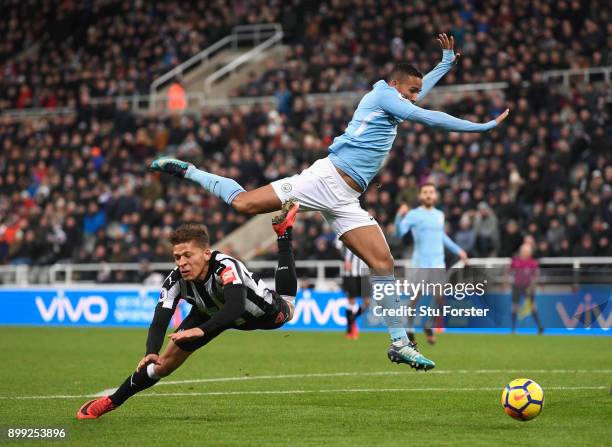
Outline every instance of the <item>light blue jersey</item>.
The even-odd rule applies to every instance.
[[[382,167],[385,158],[391,148],[397,133],[397,127],[403,120],[410,120],[449,131],[462,132],[485,132],[496,126],[495,120],[482,124],[456,118],[445,113],[423,109],[413,104],[385,81],[381,80],[374,84],[373,89],[362,98],[344,134],[335,138],[329,149],[329,157],[333,164],[346,173],[357,182],[363,191]],[[429,73],[423,79],[422,89],[419,95],[419,100],[423,99],[428,92],[451,68],[454,55],[452,50],[443,50],[443,60]]]
[[[407,232],[411,231],[413,236],[414,244],[414,248],[412,258],[412,266],[420,268],[445,268],[444,253],[444,246],[457,256],[462,249],[445,234],[444,225],[445,218],[443,212],[434,208],[428,210],[421,206],[408,212],[403,218],[398,215],[395,221],[396,231],[397,237],[403,237]]]

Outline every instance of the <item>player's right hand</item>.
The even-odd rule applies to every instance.
[[[498,116],[495,120],[498,126],[503,120],[505,120],[509,114],[509,108],[507,108],[503,113]]]
[[[140,361],[136,369],[136,372],[150,363],[154,363],[158,365],[160,364],[159,358],[158,354],[148,354]]]
[[[460,53],[454,53],[454,38],[451,34],[450,38],[444,33],[440,33],[442,34],[438,34],[437,41],[440,46],[442,50],[452,50],[454,54],[453,62],[456,64],[460,56]]]

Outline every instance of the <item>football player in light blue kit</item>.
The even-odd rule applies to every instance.
[[[416,282],[423,280],[434,283],[444,282],[445,274],[445,263],[444,248],[448,249],[466,263],[468,259],[467,253],[445,233],[445,218],[443,212],[435,208],[438,196],[434,183],[423,183],[419,189],[419,197],[420,206],[411,210],[405,204],[399,207],[395,220],[396,236],[401,238],[409,232],[413,235],[414,245],[411,263]],[[427,339],[430,344],[435,343],[435,337],[431,328],[426,322],[425,329]],[[415,342],[414,328],[412,323],[413,319],[409,319],[407,333],[411,342]],[[439,304],[441,297],[433,297]],[[419,297],[411,302],[416,306],[416,302]]]
[[[447,114],[418,107],[414,103],[423,98],[452,67],[455,59],[453,38],[440,34],[438,41],[443,50],[442,61],[424,77],[417,69],[407,64],[397,64],[386,80],[380,80],[374,84],[373,89],[362,98],[344,134],[336,138],[329,149],[329,156],[318,161],[298,175],[275,181],[268,185],[247,192],[234,180],[195,168],[192,164],[168,157],[159,158],[153,161],[151,169],[194,181],[241,213],[258,214],[279,210],[284,202],[291,199],[299,200],[301,211],[318,210],[329,223],[343,243],[370,267],[373,290],[389,290],[394,283],[394,261],[383,233],[378,224],[359,204],[359,197],[379,170],[395,139],[398,124],[406,119],[448,131],[465,132],[486,132],[506,119],[509,111],[505,111],[494,120],[480,124],[456,118]],[[419,353],[407,338],[402,318],[388,315],[400,307],[399,298],[396,293],[385,293],[383,298],[373,305],[381,305],[386,314],[385,320],[392,342],[388,352],[389,359],[394,362],[407,364],[416,369],[431,369],[436,364]]]

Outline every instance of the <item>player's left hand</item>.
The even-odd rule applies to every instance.
[[[461,250],[458,255],[461,260],[462,261],[467,264],[469,258],[467,254],[464,250]]]
[[[436,39],[442,50],[453,50],[454,52],[454,37],[450,35],[450,38],[444,33],[438,35],[437,39]],[[454,53],[454,61],[456,64],[461,54],[459,53]]]
[[[204,336],[204,331],[199,328],[194,328],[186,330],[179,332],[173,333],[168,336],[168,338],[175,342],[180,341],[192,341],[201,337]]]

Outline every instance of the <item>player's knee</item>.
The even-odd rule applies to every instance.
[[[375,274],[380,275],[389,275],[393,274],[394,270],[394,259],[390,253],[383,256],[378,257],[371,261],[369,266]]]
[[[293,318],[294,314],[295,306],[293,303],[289,303],[289,315],[287,321],[291,321]]]
[[[155,368],[155,373],[160,377],[165,377],[171,374],[176,368],[175,363],[169,358],[163,358],[163,357],[159,359],[159,364]]]
[[[231,204],[234,209],[240,213],[244,214],[253,215],[259,213],[255,203],[251,200],[248,197],[245,193],[241,193],[233,200]]]

